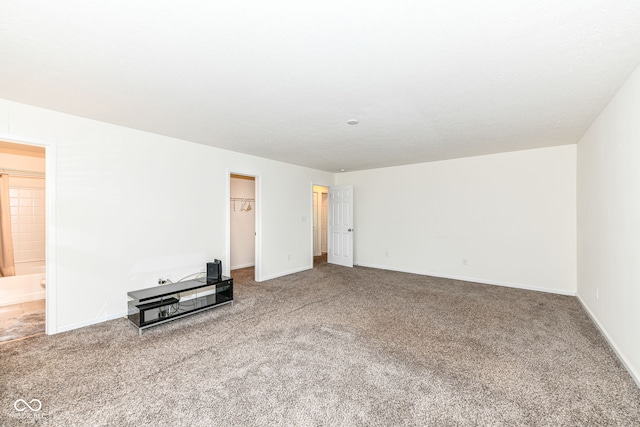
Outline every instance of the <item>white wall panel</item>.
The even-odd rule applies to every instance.
[[[354,258],[356,264],[417,273],[456,278],[569,294],[576,293],[575,145],[563,146],[340,174],[336,175],[336,184],[354,184]]]
[[[605,334],[640,386],[640,116],[640,68],[638,68],[588,130],[578,144],[578,296]]]
[[[56,141],[56,159],[57,305],[57,330],[66,330],[120,316],[126,312],[126,293],[131,290],[153,286],[161,275],[176,280],[190,273],[204,270],[206,262],[217,258],[229,265],[225,255],[227,191],[227,171],[259,170],[262,178],[263,276],[269,278],[312,267],[310,222],[311,206],[310,182],[332,182],[332,174],[237,153],[33,107],[0,99],[0,112],[9,110],[8,136],[16,139]]]

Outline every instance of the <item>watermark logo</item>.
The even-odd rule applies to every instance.
[[[17,399],[14,403],[15,410],[21,412],[25,411],[29,409],[33,412],[37,412],[41,410],[42,404],[40,400],[36,399],[31,399],[28,403],[23,399]]]
[[[51,418],[51,414],[49,414],[47,408],[45,408],[40,399],[36,399],[34,398],[28,401],[26,399],[18,398],[13,404],[13,411],[8,415],[12,418],[18,420],[42,420]]]

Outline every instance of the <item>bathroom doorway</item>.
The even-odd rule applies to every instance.
[[[313,185],[312,189],[313,205],[313,266],[315,267],[327,263],[328,229],[328,194],[329,188],[325,186]]]
[[[46,229],[45,148],[37,146],[0,141],[0,237],[2,241],[0,248],[0,343],[45,333],[46,293]]]

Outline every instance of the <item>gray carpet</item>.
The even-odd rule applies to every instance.
[[[53,336],[41,336],[0,345],[0,425],[113,426],[147,425],[162,426],[261,426],[265,425],[338,426],[463,426],[467,425],[580,426],[640,426],[640,392],[576,300],[577,298],[357,267],[352,269],[323,264],[312,270],[261,283],[252,282],[252,272],[234,271],[236,303],[147,330],[141,337],[121,319]],[[36,414],[13,409],[15,400],[40,399],[43,408]]]

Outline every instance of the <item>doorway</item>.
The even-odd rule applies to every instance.
[[[312,185],[313,209],[313,266],[316,267],[327,263],[328,241],[328,194],[329,188],[325,186]]]
[[[260,273],[260,263],[258,247],[259,202],[259,176],[253,175],[229,172],[229,181],[228,238],[227,257],[229,265],[229,275],[239,282],[250,280],[259,281]]]
[[[0,342],[8,341],[45,333],[46,327],[46,185],[45,177],[46,157],[45,147],[0,141],[0,237],[2,241],[0,248]]]

